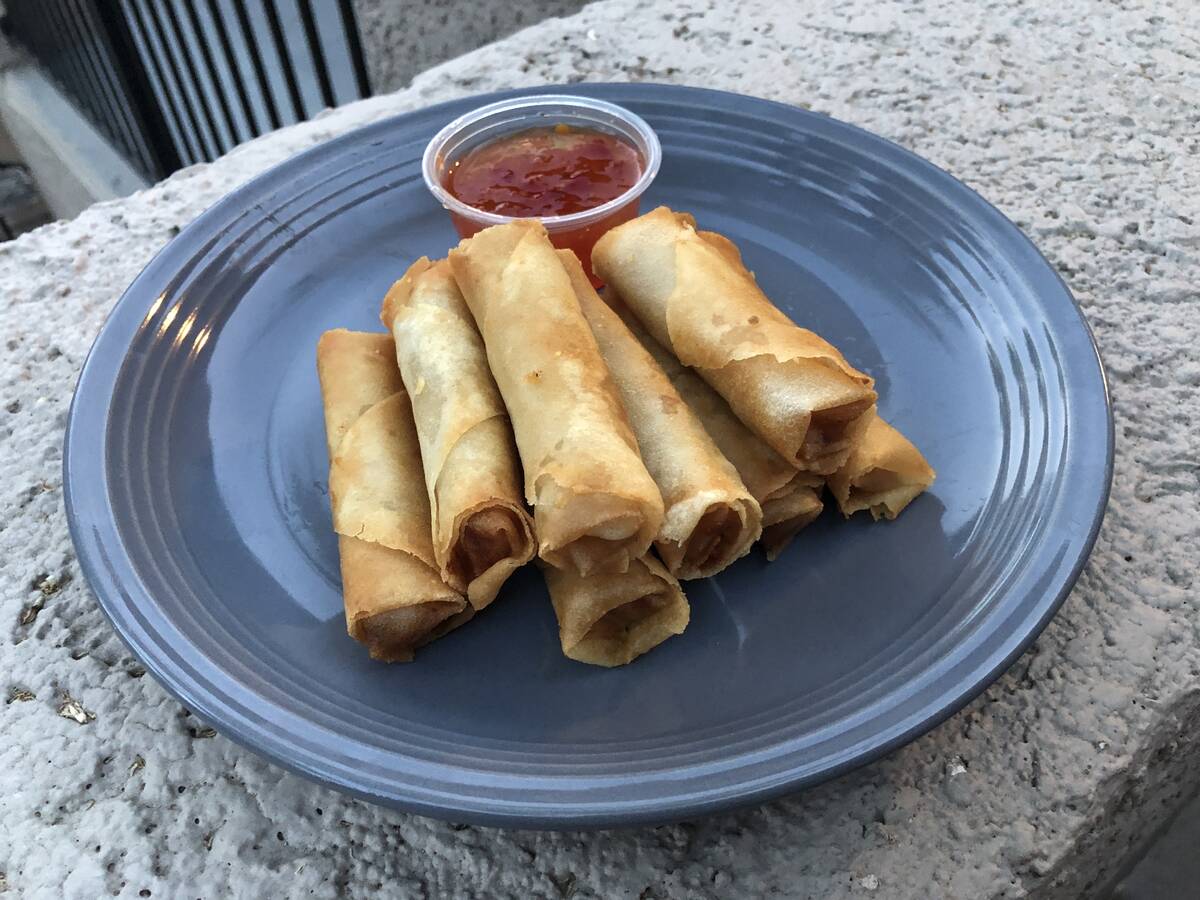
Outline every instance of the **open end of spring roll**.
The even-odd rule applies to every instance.
[[[434,554],[442,579],[464,593],[475,610],[491,603],[509,575],[535,555],[534,527],[522,500],[517,454],[506,410],[489,369],[484,345],[446,260],[433,263],[423,256],[391,287],[384,301],[380,317],[394,338],[400,373],[412,403],[432,521]]]
[[[388,662],[411,661],[415,649],[456,628],[472,617],[475,610],[447,588],[432,568],[406,553],[352,537],[338,536],[349,635],[367,646],[372,658]],[[445,600],[431,599],[445,595]]]
[[[610,230],[593,248],[592,269],[617,290],[653,337],[696,371],[724,397],[741,420],[784,458],[801,468],[828,475],[844,462],[876,397],[869,377],[854,369],[834,347],[812,332],[795,325],[762,293],[731,241],[713,233],[696,231],[693,217],[662,207]]]
[[[625,572],[582,576],[573,571],[542,566],[559,625],[561,646],[566,656],[577,661],[608,667],[626,664],[673,635],[681,634],[689,623],[690,609],[678,581],[651,554],[632,562]]]
[[[576,256],[565,249],[558,254],[571,279],[581,309],[593,333],[626,410],[643,459],[662,496],[666,516],[654,543],[669,571],[677,578],[686,579],[712,576],[748,552],[761,531],[761,510],[737,473],[690,410],[659,365],[620,318],[596,293]]]
[[[824,479],[806,472],[798,472],[795,477],[770,497],[763,501],[764,526],[762,540],[763,549],[769,561],[774,561],[800,530],[813,522],[823,510],[824,506],[821,496]]]
[[[820,493],[824,480],[821,476],[798,470],[746,427],[720,395],[694,372],[681,364],[678,359],[650,336],[624,305],[611,285],[607,290],[607,302],[660,367],[683,400],[700,421],[718,449],[731,463],[754,499],[760,504],[762,517],[762,544],[769,560],[774,560],[795,534],[815,519],[823,509]]]
[[[451,267],[484,341],[488,362],[511,420],[525,476],[525,494],[534,511],[539,556],[552,566],[570,568],[580,573],[621,572],[645,553],[664,519],[662,499],[643,462],[618,393],[578,303],[568,275],[539,221],[523,220],[483,230],[450,252]]]
[[[393,341],[389,336],[338,330],[325,333],[319,341],[317,355],[331,464],[329,482],[334,528],[338,533],[348,633],[367,646],[373,658],[388,661],[410,660],[414,649],[469,618],[471,610],[461,594],[444,584],[437,571],[430,539],[429,509],[420,468],[419,451],[410,406],[396,367]]]
[[[847,517],[860,510],[869,510],[875,520],[882,518],[895,519],[910,502],[932,484],[937,475],[917,448],[898,431],[873,412],[861,439],[842,468],[829,477],[828,484],[843,513]]]
[[[456,537],[445,568],[447,582],[465,584],[469,600],[476,609],[481,609],[492,601],[511,573],[531,559],[535,549],[531,521],[523,510],[491,505],[481,508],[465,508],[452,526]]]

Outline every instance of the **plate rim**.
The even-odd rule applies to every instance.
[[[127,648],[168,692],[232,740],[279,766],[321,784],[377,804],[448,821],[523,828],[568,829],[660,824],[759,804],[832,779],[877,760],[945,722],[987,689],[1029,648],[1059,610],[1088,562],[1104,520],[1111,489],[1115,459],[1114,417],[1106,372],[1093,330],[1068,285],[1031,239],[996,207],[954,175],[904,147],[856,125],[779,101],[705,88],[666,84],[593,82],[584,84],[550,85],[470,95],[398,113],[355,128],[278,162],[215,201],[158,250],[112,307],[82,365],[68,413],[63,448],[64,502],[69,530],[82,571],[106,618]],[[340,777],[333,766],[308,765],[279,751],[285,743],[265,729],[242,731],[222,697],[198,693],[193,679],[139,641],[133,626],[114,611],[108,590],[125,594],[128,601],[154,603],[128,559],[114,560],[96,525],[108,525],[123,550],[111,512],[102,453],[89,452],[89,447],[104,447],[108,426],[107,403],[93,403],[92,397],[108,400],[127,355],[130,336],[117,328],[139,322],[145,313],[135,305],[147,282],[168,281],[196,254],[188,245],[196,236],[212,236],[206,224],[295,169],[363,140],[367,133],[395,128],[404,119],[506,98],[567,91],[606,96],[611,92],[679,92],[694,97],[705,95],[719,105],[768,104],[787,116],[833,123],[931,173],[948,180],[993,214],[1011,234],[1042,265],[1075,314],[1093,358],[1105,420],[1103,480],[1089,513],[1089,529],[1071,566],[1031,623],[1026,615],[1023,634],[1007,653],[972,681],[941,689],[934,701],[920,701],[921,715],[907,728],[844,761],[765,785],[704,799],[680,795],[646,808],[625,802],[592,803],[579,813],[570,799],[533,814],[482,795],[462,793],[435,804],[396,783],[386,796]],[[89,469],[94,473],[91,481],[79,474]],[[1044,287],[1035,292],[1041,298],[1049,293]],[[119,352],[104,358],[111,346]]]

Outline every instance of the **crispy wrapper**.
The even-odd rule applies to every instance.
[[[323,396],[330,464],[329,484],[334,526],[339,538],[345,609],[349,634],[367,646],[372,657],[386,661],[411,660],[414,649],[469,619],[473,611],[459,592],[444,584],[438,573],[430,537],[429,507],[421,472],[418,444],[409,403],[396,366],[393,340],[387,335],[338,330],[326,332],[318,342],[317,361]]]
[[[423,256],[392,286],[384,300],[381,317],[395,340],[397,362],[412,405],[432,519],[434,555],[443,581],[465,594],[476,611],[488,606],[511,573],[532,558],[536,550],[532,520],[526,510],[521,491],[519,465],[508,415],[489,369],[483,343],[446,260],[433,263]]]
[[[678,393],[702,424],[721,453],[730,461],[748,490],[761,507],[762,525],[761,543],[769,560],[774,560],[797,533],[817,518],[823,508],[821,493],[824,481],[821,476],[798,470],[745,426],[722,397],[692,370],[682,365],[677,358],[649,335],[624,304],[615,290],[610,285],[606,290],[607,303],[652,356]]]
[[[521,220],[483,230],[449,253],[454,274],[483,338],[490,367],[510,415],[525,476],[525,496],[533,507],[540,557],[552,566],[573,569],[581,574],[624,571],[648,549],[663,523],[663,499],[644,465],[618,393],[580,308],[568,275],[539,221]]]
[[[876,521],[882,518],[895,519],[908,504],[934,482],[936,473],[916,447],[897,430],[873,412],[863,435],[843,467],[829,477],[828,484],[844,515],[848,517],[859,510],[869,510]]]
[[[825,479],[807,472],[799,472],[774,498],[763,502],[764,525],[761,543],[768,560],[774,561],[800,530],[813,522],[822,513],[824,506],[821,495]]]
[[[649,554],[632,562],[624,573],[610,573],[581,576],[576,572],[543,565],[543,570],[559,624],[561,645],[565,656],[581,662],[608,667],[626,664],[670,637],[684,632],[690,617],[690,608],[679,583],[653,555]]]
[[[748,552],[762,531],[762,512],[730,462],[723,456],[697,417],[691,412],[658,364],[616,313],[599,297],[575,255],[567,249],[558,252],[571,278],[577,298],[621,396],[644,461],[663,498],[665,517],[654,544],[668,570],[680,580],[712,576]]]
[[[793,324],[762,292],[731,242],[716,233],[697,231],[692,216],[662,207],[610,230],[593,248],[592,269],[617,291],[654,337],[714,387],[750,429],[795,466],[821,474],[832,473],[846,460],[876,398],[870,378],[854,369],[834,347],[812,332]]]

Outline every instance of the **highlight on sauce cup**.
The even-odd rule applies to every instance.
[[[535,129],[559,129],[600,132],[624,142],[636,151],[641,171],[631,187],[618,196],[592,208],[561,215],[537,216],[546,228],[554,246],[574,250],[590,276],[590,249],[607,230],[638,215],[640,197],[657,174],[661,161],[661,147],[656,134],[641,117],[615,104],[583,96],[547,94],[515,98],[485,105],[452,121],[437,133],[426,148],[423,158],[423,176],[430,191],[448,212],[460,236],[466,238],[487,227],[508,222],[518,217],[476,209],[452,194],[448,187],[449,174],[471,152],[508,136]]]

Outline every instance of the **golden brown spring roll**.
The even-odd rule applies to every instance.
[[[558,253],[569,275],[577,298],[619,392],[647,468],[663,498],[665,517],[654,544],[667,568],[679,580],[712,576],[748,552],[762,531],[762,512],[729,461],[724,457],[695,415],[690,411],[659,365],[612,309],[597,294],[576,255],[567,249]]]
[[[681,364],[678,359],[650,336],[623,303],[610,285],[606,290],[607,303],[655,360],[687,405],[700,421],[721,453],[730,461],[750,493],[760,505],[762,514],[762,531],[761,542],[769,560],[774,560],[796,534],[815,519],[823,509],[821,489],[825,480],[820,476],[796,469],[744,425],[721,396],[694,372]]]
[[[525,494],[533,507],[540,557],[553,566],[573,569],[580,573],[621,572],[645,553],[663,522],[663,501],[642,460],[619,395],[577,301],[569,277],[539,221],[523,220],[484,229],[449,253],[454,273],[483,338],[490,367],[509,412],[525,475]]]
[[[391,287],[384,301],[381,318],[394,337],[401,376],[412,403],[432,519],[434,555],[443,581],[466,594],[476,611],[488,606],[511,573],[532,558],[536,550],[532,521],[522,499],[518,460],[508,416],[489,369],[483,343],[446,260],[433,263],[423,256]]]
[[[732,242],[712,232],[697,232],[692,216],[662,207],[610,230],[593,248],[593,271],[616,289],[650,333],[689,367],[693,368],[725,398],[740,419],[783,457],[799,467],[820,474],[832,473],[845,461],[876,397],[870,378],[854,369],[830,343],[790,321],[761,291]]]
[[[800,530],[813,522],[823,510],[824,506],[821,495],[824,484],[824,479],[811,473],[797,472],[796,477],[786,484],[776,496],[764,502],[764,528],[761,542],[768,561],[774,561]]]
[[[473,611],[460,594],[445,584],[438,574],[430,538],[429,509],[420,467],[419,450],[410,407],[396,364],[393,340],[387,335],[338,330],[323,334],[317,348],[318,371],[322,389],[330,464],[329,485],[334,527],[339,537],[345,609],[349,634],[367,646],[373,658],[388,661],[410,660],[414,649],[469,619]]]
[[[908,504],[933,483],[936,473],[915,446],[897,430],[873,412],[866,429],[844,466],[828,478],[828,484],[844,515],[848,517],[857,511],[868,509],[875,520],[882,518],[895,519]]]
[[[651,553],[633,561],[625,572],[581,576],[576,571],[542,566],[559,625],[561,646],[566,656],[577,661],[608,667],[626,664],[673,635],[681,634],[689,623],[690,609],[679,583]]]

